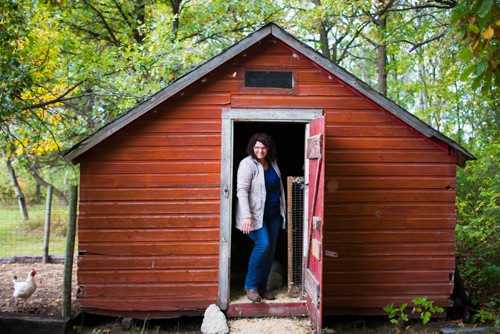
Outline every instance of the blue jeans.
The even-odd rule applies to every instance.
[[[281,216],[278,216],[272,219],[264,219],[263,227],[257,230],[251,231],[248,235],[250,239],[255,243],[251,253],[248,266],[248,270],[245,281],[245,289],[253,289],[261,291],[265,291],[267,286],[267,281],[275,254],[278,236],[282,223]]]

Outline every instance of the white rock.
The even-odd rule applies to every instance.
[[[217,305],[212,304],[205,310],[203,322],[201,326],[201,330],[203,334],[225,334],[229,333],[229,329],[227,323],[225,315],[220,310]]]

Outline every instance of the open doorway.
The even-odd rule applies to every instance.
[[[236,216],[235,211],[237,199],[236,194],[236,179],[239,162],[247,155],[245,151],[249,139],[255,132],[265,132],[272,136],[277,146],[278,162],[281,173],[283,185],[287,193],[287,181],[289,177],[304,177],[304,148],[306,129],[306,123],[298,122],[253,122],[234,122],[233,135],[233,159],[232,163],[233,189],[232,217]],[[231,225],[230,270],[230,303],[246,303],[250,301],[245,298],[244,283],[248,262],[253,245],[249,238],[234,227],[234,221]],[[276,302],[293,301],[290,297],[288,292],[289,272],[288,267],[290,262],[289,233],[285,230],[281,230],[278,239],[275,258],[276,263],[273,270],[276,270],[273,283],[279,285],[279,278],[282,278],[281,285],[277,291],[277,298]],[[298,245],[301,250],[303,245]],[[297,302],[300,298],[294,298]]]

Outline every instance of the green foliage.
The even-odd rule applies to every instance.
[[[500,145],[496,142],[486,147],[482,153],[478,156],[478,160],[469,164],[464,170],[459,171],[457,179],[458,196],[457,205],[457,213],[458,219],[456,229],[457,251],[457,259],[460,271],[468,291],[474,291],[477,298],[476,302],[483,304],[493,296],[498,296],[497,284],[500,280],[500,257],[498,251],[500,244],[498,237],[500,230],[500,173],[498,169],[500,165]]]
[[[430,320],[433,314],[439,314],[444,312],[444,309],[433,305],[433,302],[428,300],[427,297],[417,297],[412,300],[414,306],[411,313],[418,313],[423,324],[427,324]]]
[[[493,322],[497,323],[499,321],[497,316],[491,311],[483,309],[480,309],[477,313],[473,315],[472,320],[472,322],[477,323],[477,322],[482,323],[486,323]]]
[[[496,328],[500,327],[500,298],[493,298],[483,306],[484,307],[479,310],[474,314],[472,318],[472,322],[476,323],[487,324],[493,324]]]
[[[458,2],[452,13],[451,22],[456,28],[458,32],[458,36],[461,40],[459,45],[462,49],[459,55],[461,59],[465,64],[469,64],[462,74],[460,79],[465,80],[471,77],[471,88],[475,90],[481,87],[485,91],[500,84],[500,72],[498,66],[499,46],[498,35],[500,32],[500,26],[498,21],[498,17],[500,10],[495,0],[463,0]]]
[[[387,313],[388,313],[388,317],[391,323],[395,325],[400,325],[405,322],[409,320],[407,312],[406,314],[406,309],[408,306],[407,302],[398,307],[392,303],[386,306],[382,309]]]
[[[407,310],[409,304],[405,303],[398,307],[393,304],[386,305],[383,309],[387,314],[388,312],[388,317],[391,323],[399,327],[402,327],[404,323],[408,321],[411,315],[418,314],[419,317],[424,325],[428,323],[433,315],[443,313],[445,309],[433,305],[433,302],[428,300],[427,297],[416,297],[410,302],[414,305],[410,313],[406,313],[406,308]]]

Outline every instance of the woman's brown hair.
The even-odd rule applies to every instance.
[[[269,160],[274,161],[277,159],[276,145],[275,145],[274,141],[271,136],[265,133],[256,133],[252,135],[252,136],[249,140],[246,150],[246,153],[254,158],[255,158],[254,151],[253,153],[253,148],[255,145],[257,141],[263,144],[268,150],[268,154],[267,156]]]

